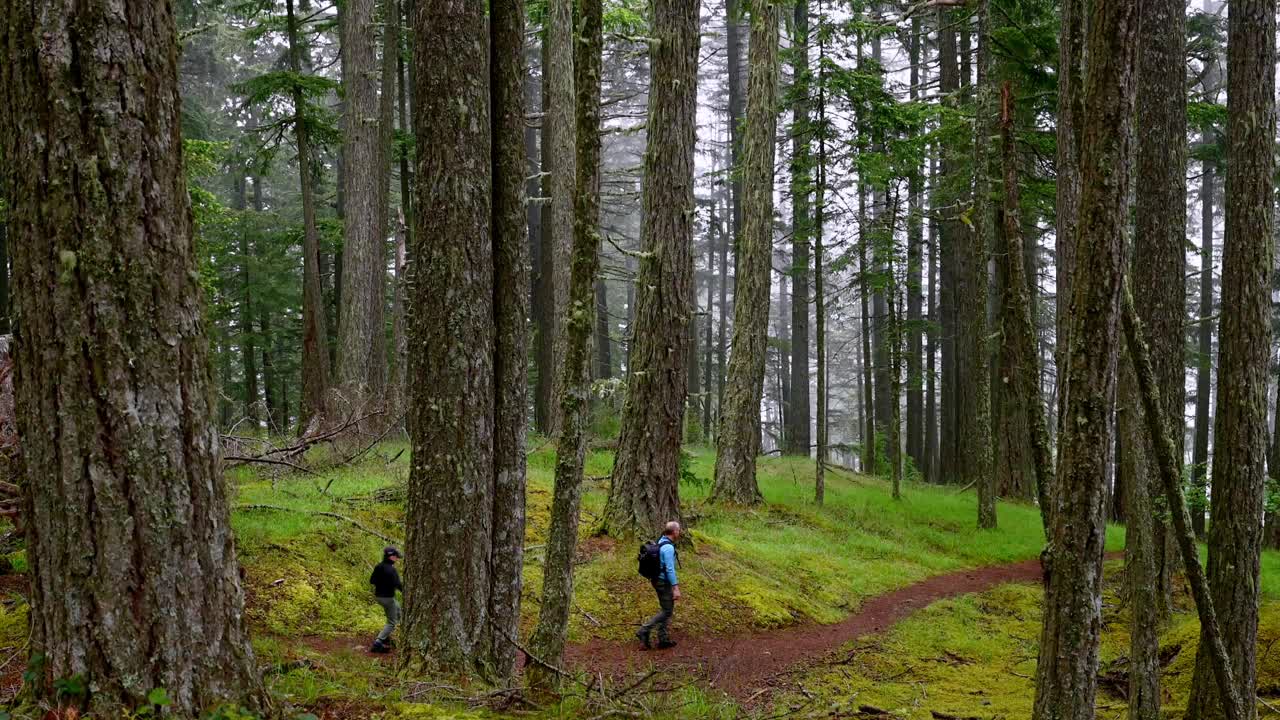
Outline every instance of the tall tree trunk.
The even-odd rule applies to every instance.
[[[1051,531],[1052,491],[1054,472],[1045,408],[1039,389],[1040,368],[1038,361],[1036,336],[1022,250],[1024,241],[1020,220],[1020,186],[1018,170],[1021,159],[1015,145],[1012,83],[1006,81],[1002,88],[1001,132],[1004,199],[1002,217],[1008,270],[1005,274],[1004,301],[1001,314],[1001,385],[1011,389],[1007,394],[1021,405],[1025,425],[1020,427],[1006,426],[1005,431],[1025,433],[1025,443],[1031,450],[1029,461],[1034,471],[1034,481],[1043,525],[1047,538]]]
[[[789,426],[787,451],[791,454],[808,456],[812,447],[810,404],[809,341],[810,243],[812,235],[810,197],[813,192],[812,165],[809,89],[809,0],[796,0],[792,28],[791,62],[793,73],[793,105],[791,182],[792,197],[791,336]]]
[[[1208,483],[1209,444],[1211,419],[1210,411],[1213,380],[1212,344],[1215,321],[1212,317],[1214,312],[1214,285],[1213,281],[1215,170],[1214,164],[1207,160],[1202,163],[1202,171],[1199,198],[1201,206],[1201,238],[1199,318],[1197,325],[1196,384],[1196,400],[1191,479],[1191,520],[1197,536],[1204,539],[1206,531],[1205,515]]]
[[[2,1],[0,55],[0,122],[15,282],[17,423],[27,476],[23,484],[30,591],[30,653],[41,668],[30,685],[38,697],[51,701],[59,696],[54,679],[87,678],[84,695],[58,698],[101,717],[118,717],[151,706],[149,693],[164,689],[172,715],[190,717],[223,702],[261,707],[261,689],[244,619],[244,604],[215,427],[209,348],[182,151],[177,38],[172,2],[149,3],[128,9],[100,0]]]
[[[826,67],[826,38],[820,31],[819,36],[818,119],[817,131],[818,137],[817,178],[815,190],[814,269],[815,341],[817,382],[816,463],[815,504],[822,506],[825,494],[825,467],[828,460],[829,425],[828,420],[828,368],[826,350],[825,256],[824,241],[827,173]],[[820,30],[825,18],[820,0],[819,5]]]
[[[692,221],[695,207],[693,196],[699,30],[699,4],[693,0],[655,0],[652,15],[650,54],[651,79],[642,200],[641,244],[644,254],[636,283],[638,296],[629,357],[628,389],[623,411],[617,457],[605,513],[605,528],[614,535],[651,535],[667,521],[680,518],[678,472],[687,386],[688,320],[693,302]]]
[[[742,140],[743,126],[745,119],[745,102],[744,97],[746,86],[744,82],[741,43],[745,27],[742,18],[745,14],[741,5],[742,0],[726,0],[726,37],[728,96],[727,105],[730,134],[730,179],[731,220],[734,268],[737,275],[738,247],[743,229]]]
[[[1160,389],[1166,426],[1176,430],[1171,436],[1181,477],[1185,373],[1184,348],[1185,287],[1168,279],[1185,276],[1185,212],[1169,213],[1169,208],[1186,206],[1186,94],[1181,74],[1167,72],[1184,57],[1186,38],[1185,7],[1180,0],[1148,0],[1143,7],[1137,95],[1136,177],[1142,191],[1135,194],[1135,227],[1133,248],[1132,285],[1138,296],[1137,312],[1147,330],[1153,362],[1153,372]],[[1130,720],[1159,720],[1161,703],[1158,629],[1167,611],[1164,601],[1172,550],[1165,541],[1170,536],[1152,498],[1161,498],[1160,481],[1149,434],[1122,429],[1127,472],[1126,495],[1126,574],[1131,612],[1129,695]],[[1141,428],[1141,409],[1134,377],[1122,385],[1122,424]],[[1126,374],[1132,371],[1131,362],[1126,362]]]
[[[315,421],[323,423],[327,407],[329,380],[329,350],[320,267],[319,235],[316,223],[313,162],[307,113],[308,106],[301,87],[293,91],[294,113],[293,121],[298,158],[304,230],[303,239],[304,273],[302,308],[302,391],[299,412],[299,433],[306,432]],[[290,70],[299,75],[304,64],[310,64],[299,36],[299,23],[294,11],[294,0],[286,0]]]
[[[877,470],[875,407],[873,389],[872,355],[871,351],[872,335],[869,305],[869,285],[868,278],[871,272],[867,259],[868,234],[866,230],[868,223],[865,210],[866,200],[866,189],[864,184],[859,183],[859,285],[861,336],[860,360],[862,372],[862,395],[863,421],[858,425],[862,438],[862,461],[865,474],[875,474]]]
[[[1055,365],[1057,369],[1057,426],[1062,435],[1069,382],[1069,372],[1071,317],[1070,306],[1073,296],[1073,281],[1081,197],[1081,129],[1077,126],[1083,123],[1084,52],[1085,38],[1086,0],[1062,0],[1060,14],[1058,82],[1057,157],[1055,241],[1056,245],[1056,344]]]
[[[729,246],[736,241],[736,234],[722,234],[719,250],[719,280],[718,313],[719,319],[716,344],[717,384],[716,425],[723,414],[725,395],[725,383],[727,372],[729,304],[727,298],[727,291],[729,283]]]
[[[939,310],[938,306],[939,284],[938,279],[939,257],[939,225],[936,218],[934,207],[931,206],[927,244],[929,255],[927,312],[929,321],[925,350],[926,359],[925,380],[925,425],[924,450],[925,462],[921,469],[927,482],[941,483],[939,448],[939,421],[937,401],[937,359],[939,344]],[[936,192],[932,187],[935,181],[937,160],[935,151],[930,153],[930,179],[931,191]]]
[[[524,9],[520,2],[497,3],[487,24],[483,4],[430,0],[419,5],[414,15],[416,101],[413,120],[417,151],[416,225],[408,315],[409,345],[437,348],[439,352],[411,354],[409,424],[414,461],[409,480],[406,575],[416,580],[406,586],[405,640],[412,659],[432,662],[441,669],[463,672],[478,666],[499,677],[511,675],[515,658],[514,635],[518,629],[524,523],[525,453],[525,319],[527,311],[523,133]],[[467,115],[456,112],[459,105],[473,109]]]
[[[991,41],[987,32],[990,21],[990,0],[979,0],[976,11],[979,33],[974,158],[975,178],[970,246],[957,253],[956,296],[958,319],[956,330],[957,386],[957,437],[961,483],[976,485],[978,500],[977,525],[981,528],[995,528],[997,524],[995,479],[992,460],[989,352],[987,347],[988,281],[988,242],[991,232],[990,138],[997,120],[992,73]]]
[[[267,434],[272,435],[282,432],[287,420],[283,412],[282,399],[278,393],[279,388],[275,365],[276,354],[273,349],[277,341],[273,334],[272,313],[266,303],[259,303],[257,320],[260,333],[261,357],[266,427]],[[255,213],[259,215],[264,212],[263,182],[261,177],[254,176],[253,206]],[[255,245],[255,253],[259,251]]]
[[[1161,398],[1152,363],[1130,290],[1126,285],[1124,292],[1123,320],[1127,350],[1133,361],[1143,405],[1143,414],[1151,441],[1165,499],[1170,509],[1186,576],[1194,599],[1213,673],[1222,698],[1223,711],[1228,720],[1243,720],[1248,711],[1234,681],[1232,665],[1224,639],[1209,582],[1201,565],[1195,536],[1191,524],[1179,469],[1180,462],[1164,417],[1165,405]]]
[[[906,361],[907,380],[906,395],[906,451],[918,471],[925,471],[924,442],[924,382],[922,371],[923,330],[922,326],[923,260],[923,164],[914,169],[908,183],[908,225],[906,282],[907,320],[906,332],[907,338]],[[910,97],[913,102],[919,99],[922,34],[921,20],[917,17],[912,19],[909,51],[910,65]]]
[[[703,362],[702,443],[709,443],[711,438],[713,398],[712,394],[713,380],[713,323],[715,303],[715,293],[717,282],[723,283],[723,278],[718,278],[716,271],[716,254],[722,244],[726,242],[721,221],[717,216],[718,199],[713,199],[710,207],[709,228],[709,239],[707,257],[708,276],[706,302],[705,334],[703,340]]]
[[[531,651],[545,662],[559,667],[565,646],[573,594],[573,564],[577,541],[581,490],[588,435],[590,388],[591,339],[594,325],[595,288],[600,265],[599,248],[601,123],[600,106],[602,54],[602,0],[579,0],[575,44],[576,132],[577,138],[573,260],[567,322],[566,363],[563,369],[561,406],[562,422],[557,444],[554,491],[550,518],[539,617],[530,642]],[[547,686],[559,678],[537,663],[529,667],[531,684]]]
[[[535,328],[534,362],[536,369],[534,396],[534,428],[541,433],[547,433],[556,400],[552,394],[555,374],[553,351],[555,312],[554,282],[555,258],[551,248],[552,213],[549,204],[549,197],[554,193],[552,176],[553,168],[550,123],[551,103],[550,80],[550,48],[547,37],[548,24],[545,18],[540,50],[541,62],[541,80],[540,87],[541,117],[539,123],[539,156],[538,171],[530,176],[539,178],[539,202],[531,203],[530,220],[530,246],[536,273],[532,290],[533,323]],[[526,143],[531,141],[526,135]]]
[[[1063,416],[1072,420],[1061,425],[1052,540],[1046,555],[1046,592],[1033,718],[1037,720],[1091,720],[1094,716],[1101,620],[1102,563],[1105,546],[1105,474],[1111,459],[1125,232],[1127,226],[1139,11],[1134,3],[1099,3],[1091,17],[1088,40],[1089,66],[1081,120],[1081,189],[1077,265],[1073,270],[1069,361],[1065,381],[1071,386]]]
[[[1219,338],[1217,408],[1215,414],[1213,466],[1210,511],[1208,576],[1220,622],[1233,629],[1226,639],[1235,681],[1243,696],[1252,697],[1255,686],[1260,562],[1267,439],[1267,395],[1271,340],[1270,292],[1274,257],[1274,181],[1276,22],[1275,0],[1241,0],[1231,5],[1228,21],[1227,78],[1227,149],[1225,225],[1223,264],[1223,312]],[[1187,714],[1199,718],[1223,717],[1203,635]],[[1249,717],[1256,716],[1256,705],[1250,701],[1245,709]]]
[[[356,413],[367,402],[380,404],[385,386],[386,364],[384,316],[386,269],[387,202],[390,178],[388,157],[394,93],[395,22],[387,22],[384,34],[387,51],[382,71],[382,93],[378,89],[377,35],[373,32],[375,0],[346,0],[341,17],[344,117],[344,140],[342,290],[338,312],[337,381],[345,400]],[[387,1],[388,11],[395,0]]]
[[[941,371],[940,383],[941,409],[939,445],[939,475],[935,480],[941,483],[945,477],[955,480],[959,465],[957,446],[957,382],[956,333],[957,309],[956,280],[957,244],[965,229],[958,216],[960,199],[957,186],[965,163],[950,142],[939,148],[940,161],[933,205],[942,216],[939,222],[938,247],[940,273],[938,306],[939,312]],[[957,14],[941,6],[938,10],[939,85],[945,105],[954,108],[959,106],[960,72],[957,55]]]
[[[734,328],[728,370],[725,406],[720,421],[712,499],[750,506],[762,500],[755,477],[756,458],[760,450],[759,413],[767,352],[772,248],[774,154],[777,123],[779,12],[777,6],[767,0],[752,0],[747,115],[743,150],[744,228],[738,244],[738,272],[734,308]]]
[[[577,142],[575,127],[574,52],[574,0],[550,0],[547,5],[545,44],[546,111],[543,116],[544,172],[549,172],[549,211],[543,217],[545,243],[542,249],[544,261],[549,260],[550,276],[547,292],[546,356],[548,364],[540,368],[538,393],[541,400],[546,403],[544,423],[539,429],[548,436],[558,436],[562,419],[559,401],[563,394],[561,383],[566,354],[566,325],[569,313],[569,288],[574,227],[575,149]]]
[[[238,170],[234,183],[233,208],[239,212],[239,240],[240,270],[242,289],[239,316],[241,361],[244,380],[244,409],[245,417],[255,433],[259,428],[258,401],[259,396],[258,385],[256,339],[254,331],[254,308],[251,266],[254,258],[250,245],[247,210],[247,188],[243,170]]]
[[[612,340],[610,330],[610,321],[608,299],[608,284],[605,278],[599,276],[594,283],[595,320],[594,335],[595,378],[603,380],[613,378]]]

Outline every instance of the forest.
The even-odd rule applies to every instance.
[[[0,720],[820,719],[905,720],[1253,720],[1280,712],[1280,450],[1280,274],[1277,267],[1277,12],[1270,0],[0,0]]]

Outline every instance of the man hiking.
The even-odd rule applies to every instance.
[[[675,545],[682,533],[681,525],[674,520],[666,524],[663,534],[656,542],[646,544],[642,547],[639,560],[641,574],[649,578],[657,595],[660,611],[650,619],[635,633],[646,650],[651,649],[651,633],[656,630],[659,649],[669,649],[677,644],[669,638],[669,624],[674,612],[675,602],[681,598],[677,574],[677,553]]]
[[[375,566],[369,580],[373,586],[375,599],[383,608],[386,620],[386,624],[374,641],[370,649],[372,653],[390,653],[393,643],[391,636],[399,622],[400,608],[395,596],[397,591],[403,590],[403,586],[395,564],[401,555],[397,548],[389,546],[383,549],[383,561]]]

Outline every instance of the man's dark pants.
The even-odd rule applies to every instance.
[[[640,631],[643,636],[647,637],[656,629],[659,642],[669,642],[669,624],[674,612],[675,602],[673,594],[673,586],[664,578],[658,578],[651,581],[657,595],[660,607],[660,612],[654,616],[641,627]]]

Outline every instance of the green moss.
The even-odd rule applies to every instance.
[[[26,602],[0,602],[0,650],[11,649],[19,647],[25,643],[28,633],[28,607]]]

